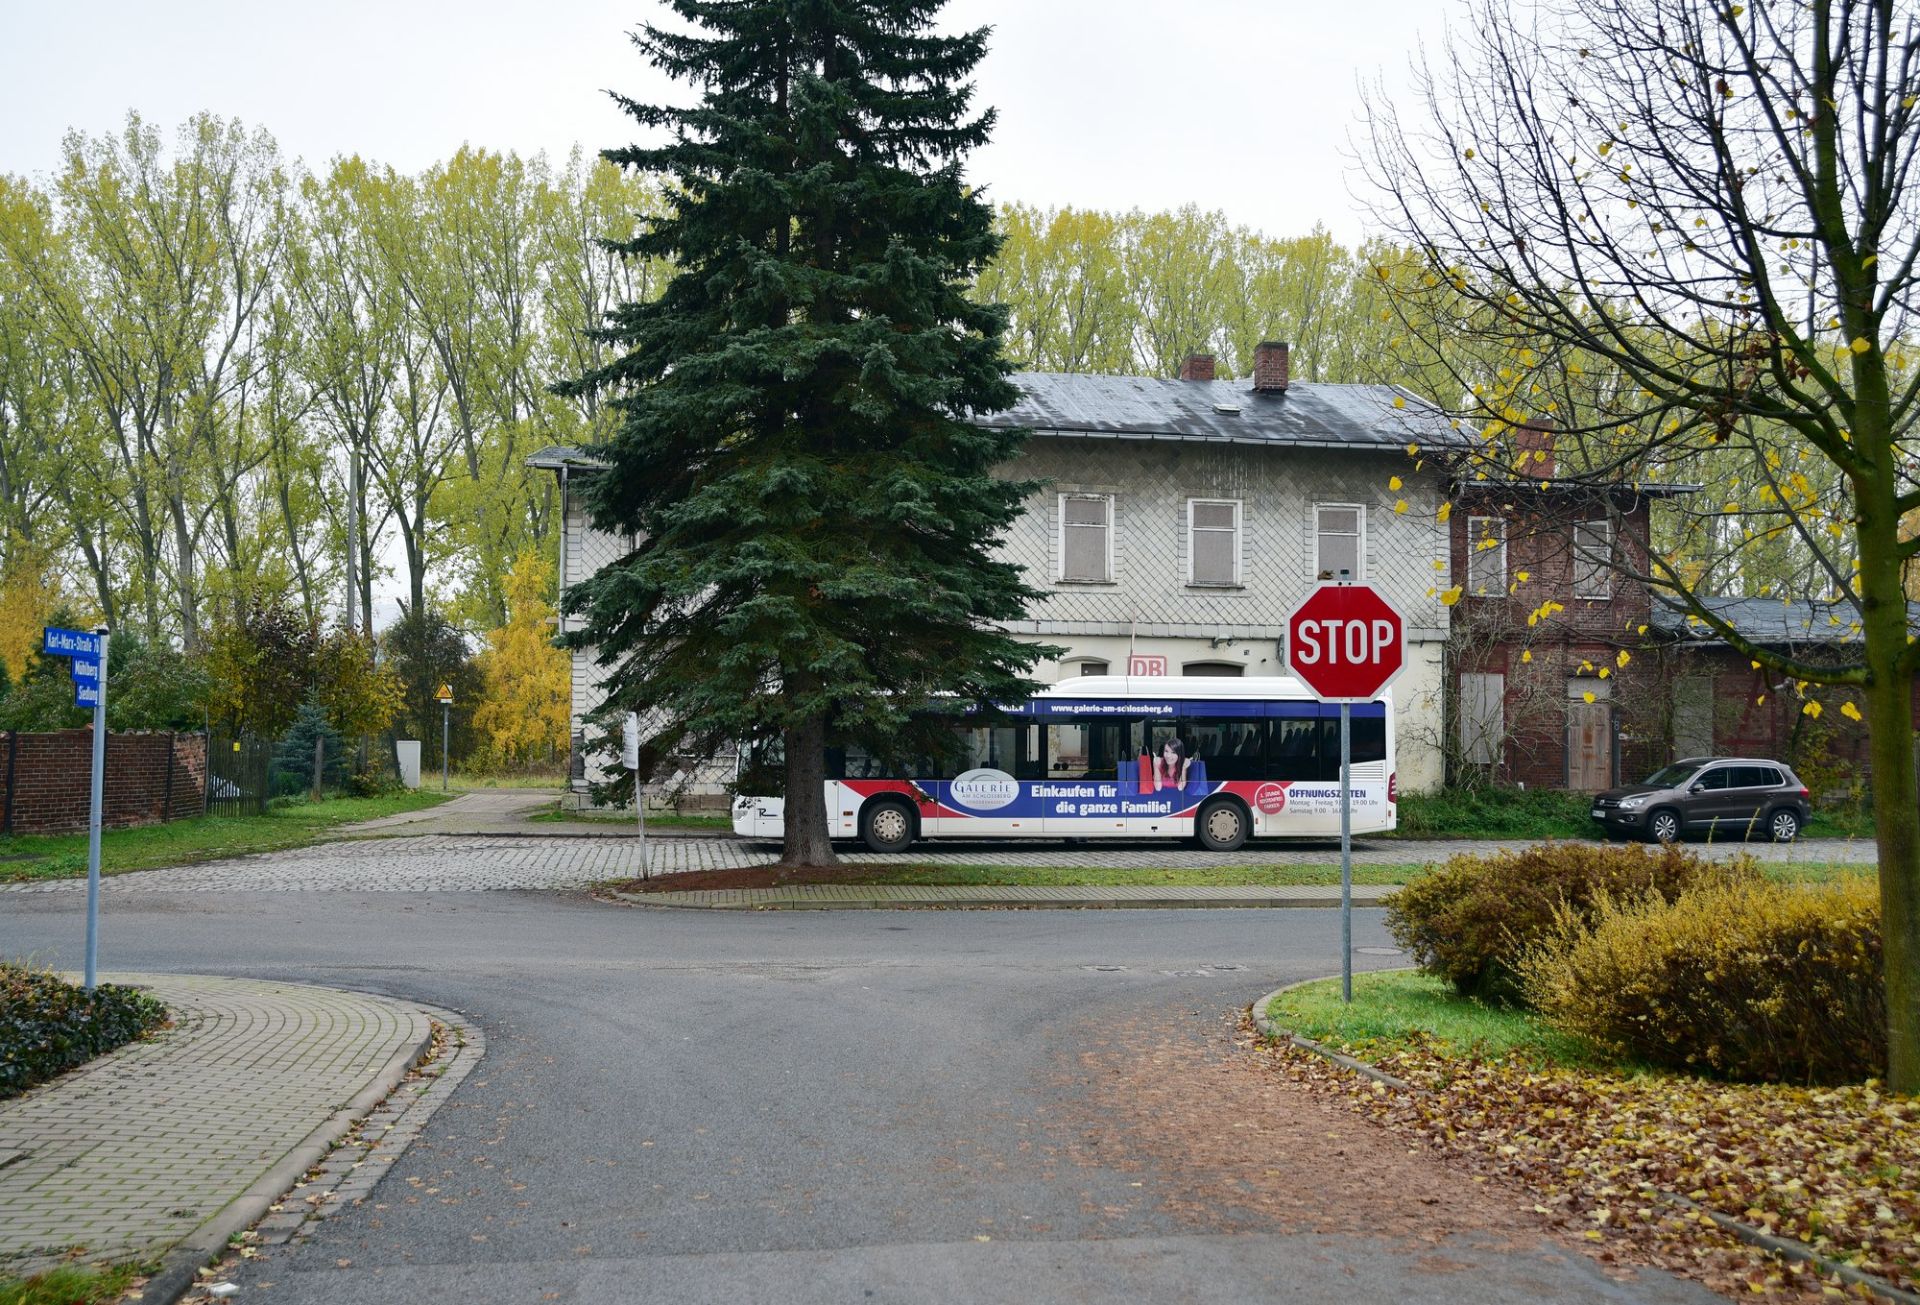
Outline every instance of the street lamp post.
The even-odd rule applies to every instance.
[[[450,710],[453,700],[453,694],[450,684],[442,684],[436,697],[443,707],[443,735],[442,750],[443,772],[443,793],[448,791],[450,743]]]

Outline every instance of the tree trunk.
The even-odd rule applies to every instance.
[[[817,716],[785,732],[785,793],[782,865],[788,867],[831,867],[839,864],[830,844],[825,794],[825,719]]]

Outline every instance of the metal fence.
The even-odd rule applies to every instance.
[[[247,735],[237,736],[216,731],[209,733],[206,807],[208,814],[234,816],[264,813],[273,794],[271,786],[275,741]]]

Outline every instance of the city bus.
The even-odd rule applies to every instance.
[[[1008,719],[993,725],[957,721],[960,760],[945,766],[886,767],[855,750],[829,750],[825,796],[831,837],[862,840],[873,851],[901,851],[918,839],[1005,839],[1180,838],[1216,851],[1234,851],[1253,837],[1336,837],[1340,829],[1339,706],[1317,702],[1301,681],[1283,677],[1220,678],[1095,676],[1066,679],[1003,711]],[[1351,707],[1352,831],[1359,835],[1395,829],[1397,801],[1392,704],[1385,695]],[[743,795],[733,800],[733,827],[743,837],[775,840],[783,835],[783,799]]]

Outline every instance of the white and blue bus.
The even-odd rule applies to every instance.
[[[1217,851],[1234,851],[1252,837],[1326,837],[1340,832],[1339,706],[1317,702],[1303,684],[1293,678],[1101,677],[1065,679],[1006,711],[1007,722],[991,725],[958,722],[961,760],[934,773],[901,774],[856,751],[829,750],[826,789],[829,830],[835,838],[859,838],[875,851],[900,851],[919,838],[1185,838]],[[1397,799],[1392,701],[1386,696],[1351,707],[1352,832],[1375,833],[1396,828]],[[733,803],[733,827],[740,836],[770,839],[783,836],[783,799],[741,795]]]

